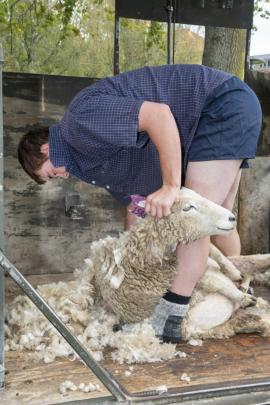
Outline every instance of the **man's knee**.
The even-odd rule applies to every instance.
[[[234,206],[238,191],[241,177],[241,169],[237,174],[237,175],[233,184],[230,190],[223,203],[222,204],[223,207],[229,209],[227,210],[233,211]]]
[[[207,198],[218,204],[225,206],[229,209],[232,209],[234,201],[237,191],[240,179],[239,166],[240,168],[241,161],[209,161],[205,162],[190,162],[187,169],[187,173],[185,185]]]

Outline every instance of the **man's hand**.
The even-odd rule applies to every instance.
[[[167,185],[163,185],[162,187],[155,192],[149,195],[146,200],[145,209],[146,213],[151,215],[160,218],[168,216],[171,212],[171,208],[175,201],[178,195],[179,191],[179,187]]]

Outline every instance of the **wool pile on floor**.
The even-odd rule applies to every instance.
[[[117,317],[101,306],[93,304],[92,291],[91,286],[82,286],[79,279],[67,283],[63,282],[49,284],[37,287],[39,292],[65,323],[79,340],[89,351],[97,361],[103,360],[103,350],[107,347],[113,349],[111,355],[113,360],[121,364],[128,363],[156,362],[173,358],[177,356],[185,356],[185,353],[177,351],[175,345],[169,344],[161,344],[154,334],[152,327],[146,323],[135,324],[132,328],[127,331],[113,332],[113,325],[118,322]],[[32,351],[35,358],[48,363],[53,362],[56,357],[67,357],[71,359],[77,358],[73,350],[28,298],[24,296],[18,296],[6,307],[6,316],[7,320],[5,350]]]

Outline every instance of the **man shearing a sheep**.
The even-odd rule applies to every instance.
[[[176,198],[179,188],[183,185],[232,211],[239,184],[242,168],[248,167],[247,159],[254,158],[261,126],[261,109],[257,97],[247,85],[233,75],[200,65],[167,65],[157,67],[146,67],[101,80],[79,92],[71,102],[60,123],[37,131],[30,131],[21,139],[18,150],[20,163],[29,176],[40,184],[56,177],[68,178],[70,174],[85,182],[103,187],[126,207],[125,229],[129,229],[134,222],[134,216],[129,210],[132,194],[147,196],[145,209],[148,214],[159,218],[168,216]],[[189,299],[196,284],[206,269],[210,241],[208,237],[185,245],[177,245],[177,273],[169,289],[157,305],[150,320],[157,336],[164,342],[178,343],[181,339],[180,326],[188,308]],[[215,236],[211,241],[226,255],[240,255],[240,242],[238,233],[235,229],[229,236]]]

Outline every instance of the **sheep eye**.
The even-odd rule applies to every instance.
[[[192,209],[197,210],[197,207],[195,205],[191,204],[185,204],[183,208],[183,211],[187,212],[191,210]]]

